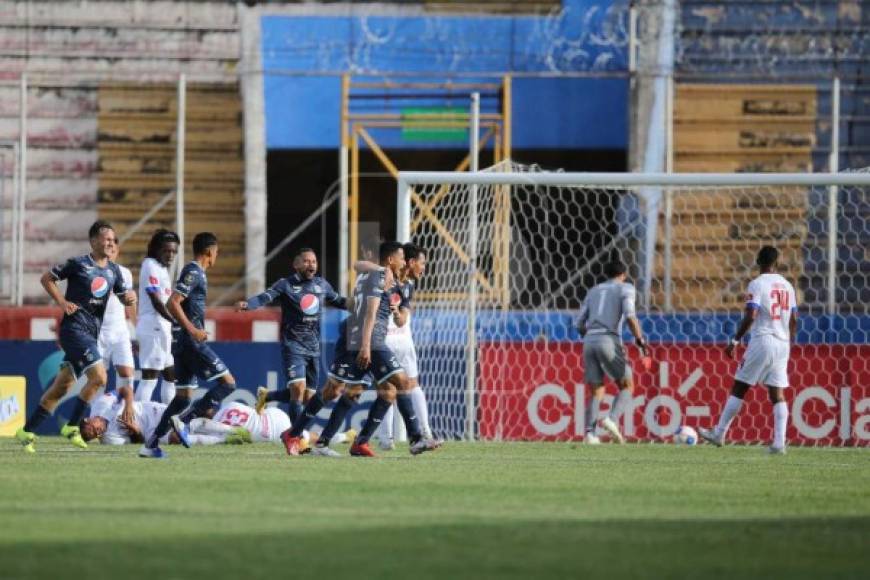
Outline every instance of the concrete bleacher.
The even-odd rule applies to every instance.
[[[0,141],[19,140],[19,75],[28,73],[28,136],[26,246],[24,261],[24,302],[36,304],[48,301],[38,277],[59,259],[87,252],[87,227],[96,219],[108,192],[127,191],[144,202],[158,190],[174,189],[174,179],[164,180],[157,170],[173,165],[175,156],[158,153],[125,159],[124,142],[107,143],[105,136],[112,133],[111,122],[100,109],[99,95],[102,84],[120,79],[136,81],[143,89],[156,82],[169,83],[181,72],[193,79],[211,82],[234,82],[241,51],[237,7],[229,3],[161,2],[158,9],[146,9],[145,4],[110,0],[93,3],[36,0],[0,4]],[[7,212],[0,259],[0,278],[7,274],[11,257]],[[111,175],[132,171],[133,166],[140,169],[135,188],[106,179]],[[12,201],[11,180],[7,180],[2,206],[8,213]],[[144,248],[141,239],[132,239],[130,257]],[[188,161],[194,174],[199,170],[196,155]],[[5,159],[4,174],[12,175],[11,160]],[[237,162],[227,159],[226,171],[238,169]],[[128,217],[107,213],[125,223]],[[213,189],[207,196],[220,197]],[[195,178],[191,188],[198,190]]]
[[[738,0],[729,3],[707,0],[685,0],[680,4],[677,73],[683,81],[677,92],[677,171],[827,171],[831,144],[832,77],[841,78],[840,169],[870,167],[870,45],[866,41],[867,26],[870,21],[870,5],[854,0],[803,2],[772,0],[761,3]],[[708,82],[713,77],[724,91],[731,86],[779,87],[782,96],[799,101],[802,93],[813,95],[814,107],[802,113],[799,106],[787,105],[779,97],[779,114],[755,119],[748,132],[740,121],[721,121],[705,131],[680,118],[680,96],[686,97],[689,91],[704,91],[703,87],[690,88],[692,84]],[[870,231],[867,226],[870,209],[866,190],[842,187],[838,194],[838,289],[835,301],[841,314],[866,313],[869,301],[867,249],[870,245]],[[807,309],[821,313],[828,299],[827,212],[827,189],[804,191],[804,216],[791,215],[789,232],[803,232],[787,240],[789,249],[800,239],[796,275]],[[790,122],[784,127],[780,119],[790,112]],[[710,92],[714,104],[718,99]]]
[[[113,222],[120,237],[161,199],[175,190],[177,93],[174,85],[103,84],[99,90],[98,143],[99,162],[98,181],[98,216]],[[193,236],[199,231],[212,231],[218,235],[221,245],[221,257],[209,273],[210,291],[214,297],[244,275],[244,250],[245,236],[243,187],[244,182],[240,96],[237,84],[221,85],[189,85],[187,91],[185,157],[185,250],[187,259],[192,259],[190,246]],[[160,210],[126,242],[120,261],[138,275],[138,268],[152,233],[158,227],[175,228],[175,199]]]

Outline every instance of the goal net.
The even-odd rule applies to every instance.
[[[635,391],[632,404],[619,420],[628,440],[669,440],[679,426],[706,427],[713,425],[727,397],[742,349],[732,362],[722,349],[735,331],[743,309],[745,288],[756,274],[755,255],[763,244],[779,248],[782,273],[794,283],[799,299],[799,330],[790,365],[791,388],[787,393],[792,416],[787,437],[792,444],[870,445],[870,297],[867,217],[870,206],[870,173],[854,172],[835,175],[673,175],[553,173],[508,162],[478,173],[401,173],[399,183],[399,234],[427,250],[428,268],[416,294],[413,330],[421,366],[420,379],[430,402],[433,428],[440,437],[492,440],[582,440],[587,393],[583,380],[582,341],[574,325],[587,290],[604,279],[603,264],[618,256],[626,264],[637,291],[638,313],[656,363],[650,371],[641,370],[633,345],[626,348],[634,368]],[[772,414],[763,389],[753,389],[728,435],[732,442],[768,443],[772,433]],[[603,413],[616,390],[609,386]]]

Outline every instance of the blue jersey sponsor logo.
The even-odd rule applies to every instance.
[[[98,276],[92,280],[91,285],[91,292],[95,298],[103,298],[108,293],[109,289],[109,284],[107,280],[102,276]]]
[[[299,303],[300,308],[305,315],[311,316],[315,315],[319,312],[320,302],[317,296],[313,294],[306,294],[301,299]]]

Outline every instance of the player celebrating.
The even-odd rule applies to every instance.
[[[106,221],[96,221],[89,230],[91,253],[70,259],[66,263],[58,265],[42,276],[41,282],[45,290],[64,312],[59,331],[59,341],[65,354],[62,367],[24,427],[16,431],[16,437],[26,452],[33,453],[35,440],[34,431],[53,411],[74,384],[78,376],[85,374],[88,379],[75,401],[73,411],[68,423],[62,427],[60,434],[82,449],[88,446],[81,437],[78,422],[85,416],[89,402],[106,383],[107,375],[99,353],[98,339],[109,291],[115,292],[125,306],[135,304],[136,294],[125,285],[120,269],[109,258],[117,242],[114,228]],[[65,294],[61,295],[57,281],[68,280]]]
[[[176,433],[185,447],[189,447],[187,424],[194,418],[204,416],[209,409],[215,406],[235,389],[235,382],[227,367],[205,342],[208,336],[204,328],[207,287],[206,271],[215,264],[219,252],[217,236],[209,232],[197,233],[193,240],[193,250],[195,259],[182,269],[174,291],[168,302],[169,313],[179,324],[174,330],[173,355],[177,380],[176,393],[163,415],[153,435],[139,451],[140,457],[157,458],[166,457],[157,443],[171,429]],[[198,382],[199,375],[207,381],[217,380],[218,384],[214,386],[182,416],[178,416],[188,405]]]
[[[321,349],[320,325],[321,321],[321,304],[343,309],[347,307],[345,298],[336,293],[329,283],[317,275],[317,256],[312,248],[302,248],[296,254],[293,261],[294,274],[280,280],[264,292],[252,298],[237,303],[237,310],[254,310],[279,299],[282,313],[282,335],[281,352],[287,379],[287,389],[271,392],[262,387],[258,389],[256,410],[260,413],[269,401],[288,402],[290,410],[289,415],[291,421],[296,422],[301,412],[307,389],[317,389],[320,385],[319,377]]]
[[[600,403],[604,395],[604,376],[608,376],[618,384],[619,392],[608,416],[601,419],[600,424],[618,443],[625,443],[617,423],[619,417],[631,400],[633,389],[632,375],[622,342],[622,323],[626,321],[638,347],[646,359],[647,347],[635,310],[635,287],[626,281],[626,266],[619,261],[613,261],[605,265],[604,272],[608,280],[591,288],[585,299],[579,316],[579,330],[584,339],[583,356],[586,382],[591,392],[586,420],[586,432],[584,440],[588,444],[600,444],[599,438],[594,433],[598,417]]]
[[[358,276],[354,292],[352,313],[342,324],[334,360],[330,368],[328,383],[320,393],[316,393],[305,406],[301,420],[281,436],[289,455],[299,455],[302,430],[313,420],[325,401],[338,400],[326,426],[312,451],[313,455],[338,456],[327,444],[336,432],[368,383],[368,372],[372,373],[378,386],[378,396],[360,433],[351,449],[351,456],[375,456],[367,444],[390,405],[396,398],[411,440],[411,453],[415,455],[436,448],[438,443],[423,438],[410,398],[407,376],[392,353],[385,344],[387,321],[390,315],[390,293],[397,290],[396,278],[404,266],[403,246],[397,242],[383,242],[379,250],[379,259],[383,268],[375,272],[363,273]]]
[[[761,274],[749,283],[747,294],[747,301],[743,317],[735,335],[726,347],[726,355],[732,359],[735,348],[751,327],[751,336],[749,345],[735,375],[732,389],[716,428],[712,430],[698,429],[700,436],[718,447],[723,445],[729,426],[741,408],[745,394],[755,384],[762,383],[767,387],[770,400],[773,406],[774,426],[773,444],[768,448],[771,454],[786,454],[785,436],[789,414],[783,391],[789,386],[787,371],[791,342],[796,335],[797,321],[797,302],[794,288],[785,278],[776,272],[779,254],[775,247],[765,246],[758,253],[756,262]]]
[[[127,386],[132,386],[135,368],[130,331],[128,324],[128,316],[134,325],[137,317],[135,304],[124,307],[115,293],[110,293],[106,303],[105,311],[99,335],[98,345],[104,367],[108,370],[113,364],[117,373],[116,388],[120,389]],[[129,269],[122,265],[117,264],[122,276],[125,287],[133,289],[132,274]],[[115,262],[119,253],[119,248],[116,243],[109,257],[111,261]]]
[[[421,430],[425,439],[433,439],[429,420],[428,407],[425,394],[418,381],[418,371],[417,354],[414,346],[410,323],[411,309],[411,302],[416,284],[420,281],[426,267],[426,254],[422,249],[411,243],[405,243],[403,247],[406,264],[400,275],[400,293],[391,294],[392,314],[388,322],[386,344],[394,354],[408,376],[411,397],[414,409],[419,419]],[[393,440],[394,406],[391,406],[384,418],[378,433],[379,445],[383,450],[392,450],[394,446]],[[365,269],[367,264],[363,263],[358,265]]]
[[[172,292],[169,270],[178,252],[180,240],[176,233],[165,229],[157,229],[148,244],[147,257],[142,261],[139,278],[139,297],[140,311],[136,330],[136,334],[139,345],[139,359],[141,371],[141,379],[136,391],[136,398],[140,401],[151,401],[153,392],[157,383],[158,375],[162,374],[162,383],[160,397],[162,402],[167,404],[175,397],[175,385],[174,360],[171,352],[172,344],[172,326],[174,320],[169,313],[166,304]]]

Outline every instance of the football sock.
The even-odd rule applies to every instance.
[[[730,395],[726,403],[715,432],[718,437],[724,438],[732,421],[740,409],[743,403],[743,400],[732,395]]]
[[[418,385],[413,388],[410,393],[415,410],[419,420],[421,430],[424,436],[428,438],[432,437],[431,427],[429,423],[429,417],[428,406],[425,394],[422,388]]]
[[[357,445],[363,444],[368,442],[383,420],[385,414],[392,404],[379,396],[374,402],[360,432],[357,437],[355,443]]]
[[[205,395],[193,404],[190,412],[185,414],[181,419],[186,423],[195,418],[205,416],[211,408],[219,406],[220,402],[235,390],[235,385],[228,383],[219,383],[207,391]]]
[[[303,409],[303,405],[301,401],[295,400],[289,400],[289,406],[288,415],[291,421],[291,424],[295,424],[298,419],[302,413]]]
[[[586,433],[594,433],[595,427],[598,417],[601,400],[593,396],[589,400],[589,404],[586,416]]]
[[[234,431],[234,427],[206,418],[198,418],[191,420],[189,425],[191,433],[206,435],[225,435]]]
[[[141,379],[136,389],[136,400],[142,402],[150,402],[152,399],[153,392],[157,384],[157,379]]]
[[[382,420],[380,427],[377,431],[378,436],[381,441],[391,441],[394,437],[394,427],[395,405],[390,405]]]
[[[610,413],[610,418],[616,423],[630,402],[633,394],[627,390],[629,389],[623,389],[619,391]]]
[[[316,392],[311,398],[305,406],[297,422],[292,422],[292,426],[289,435],[293,437],[300,437],[303,432],[314,419],[319,411],[322,409],[325,403],[320,392]]]
[[[225,442],[224,437],[222,436],[211,435],[201,434],[189,434],[188,437],[191,445],[212,445],[221,444]]]
[[[278,403],[290,402],[291,397],[291,393],[289,388],[283,388],[272,391],[269,391],[266,397],[266,402],[280,402]]]
[[[161,385],[161,391],[160,396],[162,404],[169,404],[175,397],[176,391],[175,382],[171,381],[168,381],[164,379]]]
[[[47,410],[40,404],[28,419],[24,427],[24,431],[33,433],[44,420],[51,416],[51,412]]]
[[[317,442],[317,446],[328,446],[332,437],[336,434],[343,423],[347,415],[354,405],[354,401],[345,394],[339,398],[334,407],[328,421]]]
[[[87,414],[90,407],[89,403],[77,396],[74,401],[73,411],[68,420],[68,425],[78,426],[78,424]]]
[[[161,418],[151,439],[145,443],[147,446],[153,448],[157,447],[158,441],[167,434],[170,428],[170,421],[172,417],[180,413],[186,409],[190,401],[188,398],[176,396],[168,405]]]
[[[774,431],[773,446],[777,448],[785,448],[785,437],[789,414],[787,403],[785,401],[776,403],[773,407],[774,421]]]
[[[413,403],[409,394],[405,393],[399,393],[396,398],[396,405],[404,421],[408,435],[411,444],[415,443],[423,437],[420,429],[419,421],[414,409]]]

